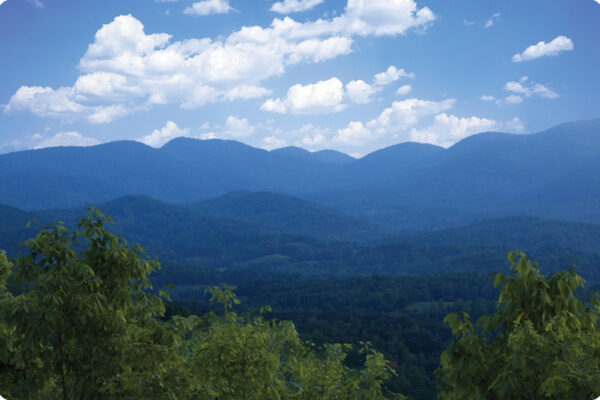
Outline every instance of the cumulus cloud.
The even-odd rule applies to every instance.
[[[73,132],[62,132],[58,133],[53,136],[49,137],[44,137],[34,148],[38,149],[41,148],[63,146],[90,146],[99,144],[100,142],[96,139],[83,136],[81,133],[72,131]]]
[[[410,85],[405,85],[401,86],[397,89],[396,94],[402,96],[407,94],[411,92],[412,90],[412,86]]]
[[[310,114],[320,114],[341,111],[347,107],[346,100],[356,104],[366,104],[372,100],[372,96],[386,85],[396,81],[402,77],[415,77],[408,73],[391,65],[386,71],[376,74],[373,79],[373,83],[369,84],[362,80],[353,80],[344,85],[339,79],[335,77],[312,84],[305,85],[297,84],[288,89],[287,95],[284,99],[278,98],[267,99],[260,108],[264,111],[279,113]],[[412,88],[406,84],[398,93],[408,93]]]
[[[505,97],[504,101],[505,103],[510,105],[514,105],[518,104],[523,103],[524,100],[523,100],[522,96],[518,95],[509,95]]]
[[[374,78],[374,84],[380,86],[384,86],[396,81],[403,77],[414,78],[414,73],[407,73],[402,69],[398,69],[394,66],[390,66],[386,71],[376,74]]]
[[[501,125],[496,121],[488,119],[475,117],[462,118],[444,113],[435,116],[433,124],[424,129],[412,129],[410,133],[410,140],[417,142],[435,144],[443,147],[447,147],[473,134],[498,129]]]
[[[425,129],[411,129],[410,136],[411,140],[417,142],[434,144],[444,147],[448,147],[467,137],[477,133],[502,130],[514,133],[519,133],[523,132],[524,128],[522,121],[516,117],[511,120],[505,122],[501,122],[489,119],[476,117],[475,116],[463,118],[442,113],[435,116],[433,123]]]
[[[480,100],[488,102],[496,100],[495,99],[495,97],[491,95],[482,95],[480,98]]]
[[[519,104],[523,102],[525,98],[536,96],[549,99],[555,99],[559,97],[559,94],[542,84],[536,83],[527,84],[528,80],[528,77],[523,77],[518,81],[510,81],[505,84],[504,89],[512,93],[504,99],[506,104]]]
[[[261,107],[264,111],[268,111],[280,113],[309,114],[318,114],[341,111],[346,107],[343,103],[344,95],[344,88],[342,82],[336,77],[312,84],[304,85],[296,84],[289,88],[285,99],[268,99]]]
[[[258,86],[250,85],[242,85],[232,88],[224,93],[223,98],[231,101],[239,99],[246,100],[250,99],[263,97],[271,94],[271,91],[262,87]]]
[[[0,5],[1,5],[8,0],[0,0]]]
[[[285,0],[282,2],[277,2],[273,4],[270,10],[282,14],[288,14],[296,12],[301,12],[306,11],[315,7],[323,2],[323,0]]]
[[[365,104],[371,102],[371,97],[376,91],[372,86],[368,84],[361,80],[355,80],[346,84],[346,92],[349,98],[353,103],[360,104]]]
[[[573,42],[570,38],[560,35],[548,43],[541,41],[534,45],[529,46],[521,54],[515,54],[512,58],[512,62],[521,62],[536,59],[545,56],[556,56],[562,51],[571,51],[574,47]]]
[[[339,129],[332,140],[337,143],[351,145],[360,145],[377,140],[385,136],[396,135],[417,124],[422,117],[436,114],[453,107],[456,99],[448,99],[438,102],[412,98],[393,102],[391,106],[383,110],[379,116],[367,122],[355,121],[351,121],[345,128]]]
[[[235,116],[229,116],[226,121],[223,129],[219,137],[226,138],[244,138],[250,136],[255,131],[255,127],[249,123],[248,119]]]
[[[188,7],[185,7],[184,14],[193,15],[204,16],[214,14],[226,14],[230,12],[232,8],[229,4],[228,0],[205,0],[203,1],[197,2]]]
[[[0,145],[0,149],[4,152],[9,151],[16,151],[32,149],[38,149],[50,147],[65,146],[90,146],[100,144],[100,143],[97,139],[84,136],[80,133],[75,131],[69,131],[67,132],[61,132],[51,135],[38,133],[24,136],[20,139],[16,140]]]
[[[157,148],[162,146],[171,140],[178,137],[189,137],[190,133],[188,128],[179,128],[176,123],[172,121],[168,121],[164,127],[160,129],[156,129],[148,135],[137,139],[137,141],[141,142],[147,145]]]
[[[290,64],[322,62],[352,52],[353,36],[384,35],[399,35],[416,28],[423,29],[436,19],[433,13],[428,7],[418,8],[415,0],[348,0],[345,10],[340,16],[301,23],[289,17],[274,20],[269,27],[254,26],[244,27],[226,37],[172,41],[171,35],[164,33],[145,33],[143,24],[132,15],[121,15],[99,29],[78,65],[81,74],[73,86],[54,88],[39,86],[21,86],[5,106],[5,112],[29,111],[38,116],[68,120],[82,117],[93,123],[107,123],[126,114],[164,104],[176,104],[188,109],[200,107],[208,103],[264,97],[269,91],[261,86],[262,80],[283,74]],[[224,2],[211,1],[196,4],[220,4]]]
[[[262,148],[266,149],[267,150],[272,150],[278,148],[284,147],[287,143],[285,139],[280,138],[276,136],[267,136],[263,138]]]

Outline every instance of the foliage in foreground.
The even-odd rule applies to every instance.
[[[583,285],[583,279],[572,270],[559,272],[546,277],[539,271],[537,263],[529,259],[522,253],[510,252],[511,271],[509,275],[496,274],[493,285],[500,288],[497,311],[491,315],[481,317],[474,326],[467,315],[449,314],[445,319],[457,340],[441,355],[441,365],[436,374],[443,384],[440,399],[595,399],[600,393],[600,303],[595,295],[584,304],[574,296],[573,292]]]
[[[0,252],[0,393],[9,399],[220,399],[371,399],[404,398],[386,391],[382,383],[394,372],[380,354],[364,344],[365,363],[362,369],[349,369],[344,362],[349,347],[339,344],[329,345],[322,351],[300,340],[292,323],[266,321],[262,315],[240,315],[230,310],[238,302],[231,287],[211,289],[212,299],[223,304],[223,314],[161,319],[165,310],[161,298],[152,294],[148,275],[160,265],[146,258],[140,247],[129,248],[123,238],[105,230],[105,224],[111,220],[93,208],[89,215],[79,219],[78,229],[71,232],[61,224],[47,227],[27,243],[29,254],[17,260],[14,266]],[[19,286],[19,293],[12,293],[5,287],[8,281]]]

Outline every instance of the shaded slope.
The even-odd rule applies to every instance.
[[[266,192],[234,192],[217,198],[195,204],[190,207],[201,213],[214,216],[239,220],[283,232],[310,236],[323,239],[350,241],[368,241],[377,240],[389,235],[387,230],[372,223],[353,218],[319,205],[286,195]]]

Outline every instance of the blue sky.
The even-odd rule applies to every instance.
[[[157,148],[175,136],[232,139],[267,149],[293,145],[313,150],[332,148],[359,156],[393,144],[414,140],[448,147],[468,135],[491,130],[520,133],[535,132],[566,121],[599,117],[600,93],[600,4],[594,0],[530,0],[526,1],[458,0],[161,0],[0,0],[0,153],[58,145],[89,145],[116,140],[138,140]]]

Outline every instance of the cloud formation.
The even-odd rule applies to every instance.
[[[266,111],[284,114],[288,113],[297,114],[319,114],[343,111],[348,105],[345,100],[355,104],[365,104],[371,102],[373,95],[384,87],[403,77],[413,78],[414,74],[406,72],[402,69],[398,69],[394,66],[390,66],[386,71],[376,74],[373,79],[373,83],[369,84],[362,80],[352,80],[345,85],[336,77],[306,85],[296,84],[289,88],[285,98],[272,98],[265,101],[261,107],[262,111]],[[410,86],[405,85],[404,89],[410,91]]]
[[[562,51],[571,51],[574,47],[573,42],[570,38],[560,35],[548,43],[541,41],[534,45],[529,46],[521,54],[515,54],[512,58],[512,62],[519,62],[528,61],[546,56],[556,56]]]
[[[121,15],[99,29],[78,65],[81,74],[73,86],[55,88],[40,86],[21,86],[5,106],[5,113],[28,111],[40,117],[59,118],[67,121],[85,118],[91,123],[108,123],[117,118],[141,110],[148,110],[155,106],[165,104],[178,104],[181,108],[191,109],[215,102],[262,97],[270,92],[260,84],[263,80],[283,74],[289,65],[321,62],[352,52],[353,36],[405,34],[410,28],[425,28],[436,19],[429,7],[418,8],[414,0],[348,0],[344,13],[337,17],[301,23],[287,17],[281,19],[275,18],[269,27],[254,26],[244,27],[225,38],[212,39],[208,38],[173,41],[171,35],[164,33],[145,33],[143,24],[132,15]],[[212,4],[213,9],[224,2],[212,0],[195,4]]]
[[[285,0],[281,2],[277,2],[273,4],[270,10],[282,14],[288,14],[296,12],[301,12],[309,10],[322,3],[325,0]]]
[[[226,14],[230,12],[232,8],[229,4],[228,0],[205,0],[203,1],[197,2],[188,7],[184,8],[184,14],[201,16],[205,16],[213,14]]]
[[[337,143],[342,144],[358,146],[380,139],[386,136],[396,135],[417,124],[421,118],[429,115],[433,115],[451,108],[455,104],[455,99],[448,99],[438,102],[412,98],[393,102],[391,106],[382,111],[379,116],[367,122],[355,121],[350,121],[346,128],[339,129],[332,140]]]
[[[485,28],[490,28],[494,25],[496,21],[501,15],[500,13],[495,13],[487,20],[485,24],[484,23]]]
[[[347,106],[343,103],[344,95],[344,88],[342,83],[339,79],[334,77],[328,80],[320,81],[313,84],[304,85],[296,84],[289,88],[285,99],[269,99],[261,106],[261,110],[281,113],[308,114],[318,114],[342,111]]]
[[[0,151],[17,151],[33,149],[38,149],[50,147],[65,146],[90,146],[100,144],[100,143],[97,139],[84,136],[80,133],[75,131],[69,131],[65,132],[61,132],[51,135],[38,133],[24,136],[22,139],[13,141],[0,145]]]
[[[153,147],[158,148],[162,146],[171,140],[177,137],[190,137],[189,129],[185,128],[179,128],[176,123],[172,121],[168,121],[164,127],[160,129],[156,129],[148,135],[137,139],[137,141],[141,142],[149,146]]]
[[[548,99],[555,99],[559,97],[559,94],[544,85],[537,83],[533,83],[527,86],[528,77],[524,76],[518,81],[510,81],[505,84],[504,89],[512,93],[503,99],[506,104],[519,104],[523,102],[525,98],[536,96]]]

